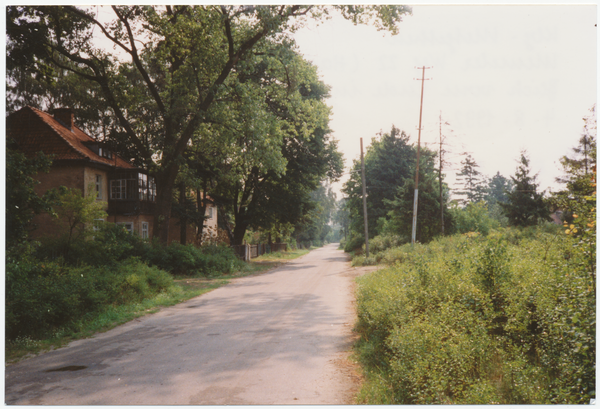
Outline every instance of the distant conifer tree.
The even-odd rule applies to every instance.
[[[533,226],[545,220],[550,220],[548,207],[543,197],[543,193],[537,192],[538,186],[536,182],[537,175],[531,176],[529,166],[530,162],[526,152],[524,150],[521,155],[515,176],[510,176],[514,185],[514,189],[507,193],[508,203],[499,203],[508,219],[509,224],[513,226]]]

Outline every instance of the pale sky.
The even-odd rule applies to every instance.
[[[351,168],[353,159],[359,159],[361,136],[366,147],[379,131],[389,132],[393,124],[410,135],[412,143],[417,141],[421,87],[421,70],[414,67],[427,67],[424,95],[422,143],[436,149],[439,142],[439,116],[451,125],[442,127],[452,153],[446,156],[454,167],[446,169],[447,181],[452,188],[462,158],[459,153],[470,152],[484,175],[491,177],[499,171],[505,178],[514,174],[520,151],[526,149],[530,155],[532,172],[539,173],[538,181],[543,189],[558,188],[553,179],[560,175],[558,159],[576,145],[584,125],[582,119],[597,100],[597,7],[594,3],[586,5],[421,5],[412,3],[413,14],[404,17],[397,36],[362,25],[356,26],[338,16],[317,26],[312,24],[294,34],[300,52],[317,66],[322,80],[333,88],[328,104],[332,109],[331,128],[346,159],[346,169]],[[339,191],[342,183],[336,183],[333,188]]]
[[[329,103],[333,112],[330,125],[345,157],[347,170],[360,155],[360,137],[367,146],[378,131],[389,132],[392,124],[408,133],[413,143],[417,141],[421,84],[421,72],[414,67],[428,66],[424,91],[422,143],[432,144],[439,141],[439,116],[451,125],[442,127],[444,135],[454,134],[448,140],[455,155],[447,156],[455,167],[446,171],[451,188],[460,165],[460,152],[470,152],[484,175],[491,177],[499,171],[505,178],[514,174],[521,149],[526,149],[530,155],[532,172],[539,173],[538,181],[542,189],[555,188],[554,178],[560,174],[558,159],[578,143],[584,124],[583,119],[597,99],[597,5],[484,5],[413,5],[413,14],[405,17],[396,36],[377,31],[374,27],[356,26],[340,17],[300,30],[295,36],[300,52],[316,65],[323,81],[332,87]]]

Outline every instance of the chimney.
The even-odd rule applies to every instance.
[[[74,126],[74,114],[70,108],[58,108],[54,110],[54,118],[63,124],[67,128],[72,131]]]

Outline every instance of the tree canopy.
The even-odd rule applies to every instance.
[[[101,21],[95,9],[69,6],[11,6],[7,8],[7,67],[10,71],[16,66],[42,77],[53,78],[57,69],[71,72],[101,90],[102,99],[110,109],[118,125],[110,136],[131,149],[137,160],[155,176],[157,183],[157,209],[154,220],[154,229],[166,243],[174,187],[186,152],[196,141],[194,137],[207,131],[208,126],[214,123],[227,123],[235,97],[251,99],[260,91],[246,86],[241,74],[253,61],[259,46],[267,41],[281,43],[290,39],[289,34],[300,27],[308,19],[324,19],[332,7],[292,5],[270,6],[112,6],[113,20]],[[381,29],[396,33],[403,16],[411,11],[407,6],[338,6],[341,14],[355,23],[370,23]],[[258,131],[271,130],[272,122],[266,122]],[[245,118],[263,111],[245,111]],[[110,46],[101,47],[98,36]],[[213,137],[226,139],[220,134],[213,133]]]
[[[7,142],[6,159],[6,207],[5,211],[6,221],[6,241],[8,247],[15,246],[25,241],[32,227],[31,223],[36,214],[52,211],[52,194],[48,193],[40,197],[35,193],[35,187],[40,183],[34,177],[39,172],[48,172],[52,161],[42,153],[33,158],[28,158],[16,148],[14,141],[10,140]]]
[[[379,133],[378,136],[372,138],[371,143],[367,148],[364,157],[367,198],[367,207],[369,230],[369,235],[374,236],[378,234],[378,219],[386,217],[389,210],[384,200],[392,200],[396,193],[397,187],[403,185],[406,178],[414,177],[414,165],[416,161],[416,153],[414,149],[409,143],[409,136],[403,131],[393,126],[389,133]],[[351,229],[357,233],[364,231],[362,196],[361,163],[355,160],[351,172],[350,177],[344,186],[343,191],[347,197],[346,207],[352,220]]]

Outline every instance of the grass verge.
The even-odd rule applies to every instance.
[[[8,365],[43,352],[60,348],[72,341],[90,337],[99,332],[104,332],[144,315],[158,312],[162,308],[172,306],[198,296],[225,285],[232,279],[264,273],[280,266],[291,260],[307,254],[310,250],[293,250],[295,251],[271,253],[261,256],[244,265],[244,268],[231,274],[207,277],[175,277],[173,286],[166,291],[138,303],[116,306],[111,306],[99,313],[87,315],[81,320],[72,324],[69,329],[59,328],[48,338],[37,340],[26,337],[21,337],[11,341],[7,341],[5,345],[5,364]]]

